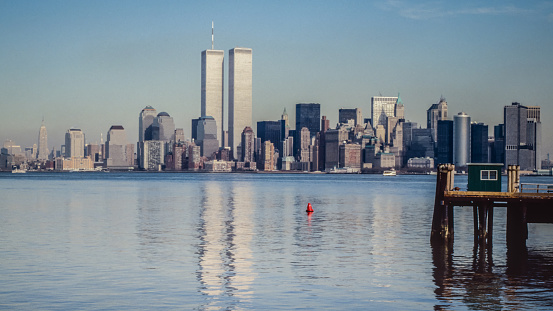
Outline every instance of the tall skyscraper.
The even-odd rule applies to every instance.
[[[463,112],[461,112],[454,116],[454,134],[453,138],[454,142],[453,147],[453,157],[454,163],[457,168],[466,166],[471,161],[470,156],[471,155],[470,146],[471,146],[470,141],[471,136],[470,132],[471,128],[470,125],[471,123],[469,115]]]
[[[353,120],[354,122],[354,126],[359,124],[363,124],[362,116],[360,108],[340,108],[339,111],[339,123],[345,124],[348,123],[348,120]]]
[[[443,120],[447,120],[447,103],[443,95],[437,103],[432,105],[427,111],[427,128],[432,129],[433,137],[434,141],[437,141],[438,134],[437,127],[438,121]]]
[[[437,134],[438,132],[437,141],[437,164],[442,164],[453,163],[453,120],[437,120]]]
[[[129,167],[129,162],[128,157],[133,157],[133,154],[127,154],[127,138],[126,133],[122,125],[113,125],[108,132],[107,136],[107,140],[105,144],[106,155],[105,155],[107,167]]]
[[[541,144],[541,130],[540,107],[527,107],[515,102],[512,105],[504,107],[505,141],[505,166],[510,165],[520,165],[522,170],[532,170],[541,168],[540,148]]]
[[[218,129],[217,124],[214,118],[210,116],[200,117],[199,119],[197,131],[197,139],[196,143],[200,148],[200,155],[206,157],[211,158],[213,154],[219,149],[219,143],[217,139],[217,133]]]
[[[229,109],[228,116],[229,120],[228,127],[228,133],[229,145],[234,159],[238,157],[237,148],[241,140],[241,134],[245,127],[252,125],[252,49],[248,48],[234,48],[229,51],[229,81],[228,85],[229,89]]]
[[[488,125],[481,123],[472,123],[471,126],[471,163],[488,163],[490,162],[488,149],[489,145],[488,138]]]
[[[157,114],[156,110],[151,106],[146,106],[139,115],[139,142],[143,142],[148,140],[152,140],[152,129],[151,125],[152,125]]]
[[[160,140],[166,142],[174,141],[175,126],[173,118],[166,112],[160,112],[154,119],[152,125],[152,140]]]
[[[46,160],[48,159],[48,155],[47,138],[47,131],[44,123],[44,119],[43,118],[42,123],[39,132],[38,144],[38,148],[37,159],[40,160]]]
[[[245,162],[254,162],[255,160],[255,136],[253,131],[251,127],[247,127],[243,130],[242,135],[241,143],[242,145],[242,154],[240,158],[240,161]]]
[[[217,127],[217,139],[221,140],[223,138],[224,112],[224,50],[215,50],[203,50],[201,56],[201,117],[211,116],[215,120]],[[219,140],[219,148],[222,142]]]
[[[396,103],[398,103],[399,96],[395,97],[373,96],[371,99],[371,118],[372,126],[375,130],[378,125],[386,126],[386,117],[392,117],[396,116]]]
[[[72,128],[67,131],[65,137],[65,158],[80,158],[84,157],[85,136],[81,130]]]
[[[299,133],[303,127],[307,127],[312,137],[318,132],[320,132],[321,119],[320,114],[320,103],[300,103],[296,105],[296,133]]]

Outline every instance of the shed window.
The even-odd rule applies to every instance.
[[[497,171],[493,170],[482,170],[481,173],[481,180],[497,180]]]

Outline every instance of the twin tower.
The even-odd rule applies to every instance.
[[[245,127],[252,126],[252,49],[248,48],[235,48],[230,50],[228,55],[229,61],[228,69],[229,73],[228,82],[228,144],[225,140],[224,131],[224,50],[214,50],[212,45],[212,50],[206,50],[202,51],[201,64],[201,117],[212,117],[216,122],[217,132],[217,136],[220,146],[229,146],[235,159],[238,156],[237,151],[241,141],[241,134]]]

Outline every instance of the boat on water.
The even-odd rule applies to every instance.
[[[391,170],[386,170],[383,172],[383,176],[396,176],[396,172],[395,169],[392,168]]]
[[[24,169],[14,169],[13,168],[12,173],[19,173],[17,174],[25,173],[28,171]]]

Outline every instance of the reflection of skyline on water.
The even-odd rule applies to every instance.
[[[494,255],[500,257],[506,256],[506,261],[504,265],[495,265],[491,249],[481,245],[475,245],[470,260],[461,256],[454,256],[454,243],[432,243],[433,269],[433,276],[436,287],[435,291],[436,299],[440,302],[434,306],[434,310],[449,310],[451,305],[456,305],[455,301],[462,301],[469,309],[486,310],[514,310],[527,309],[528,299],[533,299],[536,295],[540,297],[532,309],[542,310],[549,310],[553,305],[553,295],[542,295],[553,290],[553,251],[549,249],[529,249],[525,246],[507,249],[506,254]]]
[[[9,191],[0,191],[9,203],[0,206],[2,240],[0,256],[0,299],[13,307],[14,301],[29,297],[26,292],[38,293],[26,306],[32,309],[57,309],[56,303],[70,297],[69,308],[76,309],[84,304],[96,309],[267,309],[285,310],[304,307],[312,309],[372,309],[443,310],[548,309],[553,303],[553,247],[551,243],[553,232],[547,225],[531,226],[528,252],[507,250],[504,242],[505,225],[499,208],[496,214],[498,222],[494,228],[493,258],[486,250],[472,248],[472,209],[460,210],[456,215],[455,251],[428,245],[432,214],[434,178],[423,176],[398,176],[394,179],[372,176],[217,174],[61,174],[33,180],[33,174],[28,175],[24,190],[19,190],[18,179],[10,179]],[[309,216],[305,213],[308,201],[316,211]],[[28,190],[48,185],[49,189],[33,193]]]
[[[237,183],[225,184],[214,181],[203,184],[200,189],[201,199],[200,215],[198,227],[198,236],[199,242],[197,246],[198,268],[196,273],[199,284],[198,290],[208,297],[203,309],[209,310],[222,308],[223,300],[226,308],[231,309],[248,301],[252,296],[250,285],[255,278],[255,274],[251,267],[253,263],[251,247],[251,241],[253,233],[251,189],[244,187]],[[227,298],[222,300],[222,296]]]

